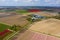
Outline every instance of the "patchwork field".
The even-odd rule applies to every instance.
[[[32,14],[37,14],[38,14],[42,16],[48,16],[49,17],[58,15],[58,13],[56,12],[52,12],[40,11],[42,12],[38,12],[36,13],[36,12]]]
[[[26,17],[21,15],[13,15],[15,16],[10,16],[2,18],[0,18],[0,22],[5,23],[9,25],[15,25],[13,24],[18,25],[19,25],[23,26],[29,23],[26,19]]]
[[[0,40],[3,40],[4,37],[11,33],[13,33],[9,30],[8,30],[11,26],[4,24],[0,23]]]
[[[26,12],[26,10],[18,10],[17,12],[19,12],[20,14],[18,15],[18,13],[5,13],[5,14],[3,14],[1,13],[1,15],[0,16],[3,15],[3,17],[2,18],[0,18],[0,22],[5,23],[10,25],[14,25],[14,24],[23,26],[29,23],[26,19],[26,17],[25,16],[30,14],[38,14],[43,16],[53,16],[53,15],[58,15],[53,13],[53,14],[48,12],[37,12],[35,13],[35,12],[27,13],[27,14],[26,13],[23,13],[23,14],[22,13],[20,13],[20,11],[23,12],[23,11]],[[7,17],[4,17],[4,16],[7,16]],[[9,16],[9,15],[11,15]],[[17,15],[16,14],[17,14]],[[22,14],[22,15],[21,14]],[[24,15],[23,14],[24,14]],[[23,15],[23,16],[22,16]]]
[[[17,38],[16,40],[39,40],[39,39],[44,40],[44,39],[48,40],[49,39],[50,40],[54,39],[54,40],[60,40],[60,38],[57,39],[57,38],[54,37],[53,36],[49,36],[49,35],[54,35],[54,36],[57,36],[60,37],[60,20],[57,20],[57,19],[47,19],[47,20],[45,20],[35,23],[28,30],[23,33],[19,33],[18,36],[16,36]],[[2,18],[0,18],[0,21],[2,23],[8,24],[8,25],[4,25],[4,24],[2,24],[0,26],[1,29],[0,29],[0,32],[2,32],[2,33],[0,33],[0,34],[3,34],[3,33],[9,32],[7,33],[8,34],[11,32],[9,30],[5,30],[8,29],[10,26],[8,26],[8,25],[14,25],[15,24],[16,25],[24,26],[25,27],[25,25],[29,24],[29,21],[26,20],[27,17],[27,15],[29,15],[29,14],[38,14],[43,16],[53,16],[54,15],[54,16],[58,14],[52,14],[53,13],[49,14],[48,12],[37,12],[37,13],[31,12],[32,13],[24,14],[24,12],[23,11],[25,11],[25,13],[27,12],[25,10],[22,11],[21,9],[21,14],[20,11],[17,11],[18,13],[20,13],[19,15],[13,14],[13,15],[11,14],[11,15],[9,13],[7,17],[4,17],[4,16],[6,16],[6,14],[3,15],[2,13],[3,17]],[[48,36],[46,35],[45,34],[49,34]],[[11,40],[15,40],[15,38]],[[21,15],[22,12],[23,14]],[[38,33],[36,33],[37,31]],[[43,39],[43,38],[45,38]],[[24,14],[24,15],[23,14]],[[0,15],[1,16],[1,15]],[[10,16],[9,15],[10,15]],[[12,15],[12,16],[11,16]],[[3,31],[3,32],[2,31]],[[44,34],[43,33],[44,33]],[[1,38],[0,38],[1,39]],[[46,39],[47,38],[47,39]],[[51,38],[51,39],[50,39]]]
[[[12,12],[0,12],[0,18],[12,16],[17,15],[16,13]]]
[[[46,34],[55,36],[60,37],[60,20],[51,18],[51,19],[44,20],[36,23],[32,25],[29,29],[33,31],[36,31],[37,32]]]
[[[0,23],[0,32],[1,32],[9,28],[11,26]]]
[[[16,13],[21,14],[25,14],[30,13],[26,10],[16,10]]]
[[[40,33],[28,30],[23,33],[18,34],[15,38],[11,39],[12,40],[60,40],[60,38],[59,38],[52,36]]]

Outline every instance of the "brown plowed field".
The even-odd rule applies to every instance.
[[[33,12],[33,14],[38,14],[42,16],[48,16],[49,17],[58,15],[58,13],[56,12],[50,12],[42,11],[40,12]]]
[[[36,32],[28,30],[23,33],[21,33],[15,38],[11,40],[60,40],[60,38],[48,35]]]
[[[32,25],[29,29],[35,31],[47,34],[56,36],[60,37],[60,20],[51,18],[51,19],[44,20],[36,23]]]
[[[5,23],[10,25],[14,25],[14,24],[23,26],[29,23],[26,19],[25,16],[19,15],[13,15],[15,16],[11,16],[0,18],[0,22]]]

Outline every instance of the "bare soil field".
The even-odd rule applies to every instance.
[[[34,23],[29,29],[33,31],[34,31],[47,34],[55,36],[60,37],[60,20],[51,18],[51,19],[44,20],[39,22]]]
[[[15,13],[11,13],[13,12],[9,13],[11,12],[8,13],[4,12],[1,13],[0,11],[0,18],[11,16],[18,15]]]
[[[40,33],[28,30],[23,33],[18,34],[15,38],[11,39],[14,40],[60,40],[60,38],[59,38],[52,36]]]
[[[23,15],[25,15],[36,14],[38,14],[42,16],[48,16],[49,17],[58,15],[58,12],[50,12],[46,11],[42,11],[40,12],[31,12]]]
[[[5,23],[10,25],[14,25],[14,24],[23,26],[29,23],[26,19],[26,17],[21,15],[13,15],[15,16],[11,16],[0,18],[0,22]]]
[[[39,12],[35,13],[31,12],[31,13],[24,14],[22,18],[22,15],[18,15],[14,13],[0,13],[0,22],[5,23],[12,25],[16,24],[17,25],[23,25],[28,24],[28,22],[24,16],[32,14],[38,14],[44,16],[52,16],[57,14],[52,13],[54,14],[47,12]]]
[[[38,14],[42,16],[49,16],[49,17],[58,15],[58,13],[56,12],[52,12],[40,11],[42,12],[32,13],[34,14]]]

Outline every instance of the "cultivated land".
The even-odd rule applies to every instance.
[[[3,40],[4,39],[5,40],[6,39],[7,40],[7,38],[9,38],[10,36],[12,36],[12,33],[14,33],[15,34],[15,32],[13,30],[9,29],[12,25],[19,25],[19,26],[22,26],[23,27],[30,23],[26,20],[26,15],[21,15],[21,14],[20,15],[15,13],[15,12],[2,12],[0,13],[0,22],[1,24],[0,24],[0,40]],[[17,29],[21,29],[17,27]],[[3,36],[1,36],[1,33]],[[10,31],[13,31],[13,32]],[[5,38],[5,37],[7,37]],[[9,29],[9,30],[8,29]],[[20,31],[20,30],[19,31]],[[10,34],[11,34],[11,35]]]
[[[42,16],[50,16],[48,17],[52,16],[56,16],[58,14],[56,13],[44,12],[40,12],[34,13],[36,12],[26,13],[28,14],[24,13],[26,14],[19,13],[21,14],[15,13],[11,13],[7,12],[9,13],[0,13],[0,17],[2,14],[2,17],[0,18],[0,22],[5,23],[10,25],[14,25],[14,24],[23,26],[29,23],[26,19],[27,17],[27,15],[34,14],[38,14]]]
[[[32,14],[37,14],[38,14],[42,16],[45,16],[50,17],[58,15],[58,13],[56,12],[52,12],[44,11],[40,11],[42,12],[38,12],[36,13],[36,12]]]
[[[10,12],[0,12],[0,18],[11,16],[18,15],[16,13]]]
[[[57,20],[57,19],[48,19],[48,20],[44,20],[36,23],[36,24],[35,23],[34,24],[32,24],[32,26],[29,26],[30,28],[27,31],[24,32],[22,31],[22,33],[21,32],[16,36],[15,34],[14,37],[17,37],[16,40],[29,40],[29,38],[30,38],[30,40],[39,40],[40,38],[38,39],[38,37],[40,37],[44,32],[45,34],[49,34],[50,35],[50,34],[53,35],[54,34],[55,37],[57,35],[58,37],[60,37],[60,35],[59,35],[59,29],[60,27],[59,28],[60,20]],[[14,13],[12,12],[12,13],[8,12],[7,13],[0,13],[0,23],[3,23],[8,25],[10,25],[10,26],[15,24],[15,25],[19,25],[19,26],[26,27],[26,25],[30,24],[30,22],[27,19],[28,16],[26,16],[31,14],[38,14],[42,16],[48,16],[48,17],[55,16],[58,14],[54,13],[53,14],[51,12],[37,12],[35,13],[35,12],[30,12],[30,13],[25,12],[25,10],[22,11],[20,12],[20,11],[17,11],[17,13]],[[1,28],[3,28],[3,30],[9,28],[9,26],[8,27],[5,27],[5,25],[3,25],[4,27],[1,26]],[[59,38],[55,40],[60,40]],[[15,38],[11,40],[15,40]],[[42,37],[43,40],[43,37],[46,37],[44,36]],[[38,34],[35,33],[38,32]],[[41,35],[40,35],[41,32]],[[10,35],[13,36],[13,35]],[[1,15],[3,15],[1,16]],[[31,31],[31,30],[33,30]],[[34,31],[32,32],[32,31]],[[26,36],[26,35],[28,35]],[[32,37],[32,36],[34,36]],[[36,37],[36,36],[38,36]],[[24,12],[23,11],[24,11]],[[25,12],[25,13],[24,12]],[[23,13],[23,14],[22,14]],[[35,25],[35,26],[34,26]],[[2,30],[2,29],[1,29]],[[13,31],[13,30],[12,30]],[[20,30],[19,30],[20,31]],[[14,32],[15,33],[15,32]],[[34,34],[34,35],[33,34]],[[39,35],[40,35],[40,36]],[[31,37],[31,38],[30,37]],[[36,38],[36,39],[35,39]],[[47,40],[48,40],[48,39]]]
[[[60,38],[48,35],[37,32],[31,31],[32,30],[28,30],[24,32],[17,35],[15,38],[11,39],[12,40],[60,40]]]
[[[9,27],[10,29],[10,26],[5,24],[0,23],[0,32],[1,32],[8,29]]]
[[[25,14],[30,13],[26,10],[16,10],[16,13],[21,14]]]
[[[15,16],[10,16],[2,18],[0,18],[0,22],[5,23],[11,25],[15,25],[13,24],[18,25],[19,25],[23,26],[29,23],[28,22],[25,17],[26,16],[18,15],[13,15]]]
[[[55,36],[60,37],[60,20],[51,18],[51,19],[44,20],[39,22],[34,23],[29,29],[30,30],[37,32],[46,34]]]
[[[0,40],[3,40],[3,38],[12,33],[10,30],[8,30],[11,26],[1,23],[0,24]]]

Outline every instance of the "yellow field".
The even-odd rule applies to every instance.
[[[51,19],[44,20],[36,23],[32,25],[29,29],[30,30],[31,30],[43,33],[56,36],[60,37],[60,20],[51,18]]]

